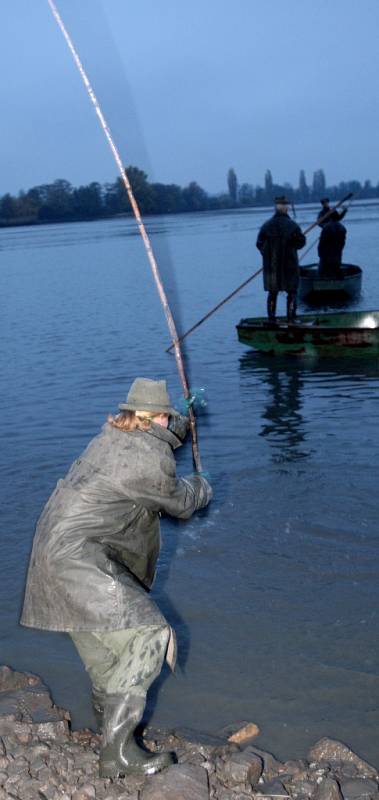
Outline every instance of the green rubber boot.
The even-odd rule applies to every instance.
[[[126,695],[103,695],[104,700],[102,729],[103,739],[100,751],[99,776],[103,778],[114,778],[132,775],[140,776],[153,774],[160,771],[174,763],[173,755],[167,752],[159,753],[153,753],[137,743],[135,736],[135,730],[142,717],[145,705],[145,698],[136,695],[128,694]]]

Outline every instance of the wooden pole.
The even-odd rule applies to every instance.
[[[88,94],[94,107],[104,133],[107,139],[129,199],[145,248],[156,285],[166,318],[173,345],[178,370],[183,389],[185,399],[190,399],[190,392],[185,372],[183,358],[175,324],[164,288],[150,240],[142,219],[140,211],[129,180],[122,163],[120,155],[102,111],[74,45],[53,0],[47,0],[53,15],[61,30],[79,71]],[[201,472],[201,463],[197,437],[195,416],[192,407],[189,407],[189,415],[192,440],[192,448],[194,464],[197,471]]]

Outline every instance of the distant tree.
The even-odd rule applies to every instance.
[[[265,174],[265,188],[266,200],[267,202],[271,202],[273,198],[275,192],[274,187],[271,171],[268,169]]]
[[[309,199],[309,189],[307,184],[304,170],[300,170],[299,178],[298,197],[299,202],[306,203]]]
[[[254,187],[248,183],[243,183],[239,188],[238,196],[239,202],[242,206],[249,207],[254,205],[255,197]]]
[[[93,182],[87,186],[81,186],[73,191],[72,205],[75,218],[84,219],[92,219],[100,217],[102,214],[104,209],[102,195],[102,189],[100,184],[96,182]]]
[[[183,198],[185,203],[185,207],[187,211],[196,211],[205,210],[208,206],[208,198],[207,193],[196,183],[198,182],[192,181],[187,187],[183,189]]]
[[[73,213],[72,196],[73,191],[70,183],[63,179],[58,179],[50,185],[46,187],[45,201],[39,210],[38,216],[41,221],[66,220],[72,218]]]
[[[104,202],[104,208],[106,215],[112,216],[117,214],[130,212],[130,206],[124,184],[121,178],[119,176],[114,183],[107,184],[105,185],[103,202]]]
[[[325,196],[326,190],[326,181],[324,171],[321,169],[315,171],[313,175],[312,192],[312,200],[318,200]]]
[[[147,180],[147,174],[142,170],[133,166],[128,166],[125,171],[130,182],[135,198],[142,213],[154,213],[154,205],[153,194],[151,186]]]
[[[6,220],[12,219],[16,216],[17,210],[17,204],[15,199],[8,193],[3,196],[1,200],[0,211],[0,217]]]
[[[228,172],[227,179],[228,189],[230,198],[233,204],[237,205],[238,186],[238,182],[236,174],[233,168],[230,168]]]
[[[362,190],[362,197],[367,198],[372,198],[376,196],[376,191],[375,189],[372,185],[370,180],[365,180]]]
[[[153,183],[151,185],[154,213],[176,213],[185,210],[185,202],[181,187],[175,184],[167,185],[160,183]]]

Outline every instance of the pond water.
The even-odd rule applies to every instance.
[[[210,472],[215,498],[208,509],[182,524],[163,519],[163,547],[154,595],[179,635],[180,657],[176,677],[164,673],[148,704],[152,724],[214,732],[232,721],[254,720],[262,730],[257,744],[284,758],[305,756],[308,746],[324,735],[340,738],[377,765],[379,719],[377,482],[379,457],[378,420],[379,365],[377,361],[276,359],[260,355],[238,343],[235,326],[241,317],[266,313],[261,275],[187,339],[187,360],[191,385],[205,388],[207,406],[197,418],[203,468]],[[169,343],[166,323],[140,238],[132,219],[118,220],[0,230],[0,257],[2,413],[0,417],[1,448],[1,663],[40,674],[52,690],[55,702],[71,709],[74,726],[93,725],[87,677],[68,636],[24,629],[17,625],[35,521],[55,484],[126,393],[134,376],[167,377],[174,401],[182,395],[174,357],[164,352]],[[254,239],[270,209],[250,210],[148,218],[147,223],[180,329],[186,330],[261,265]],[[350,208],[345,220],[348,236],[343,260],[363,266],[363,292],[354,308],[379,309],[379,204],[361,202]],[[192,472],[191,446],[187,443],[178,454],[178,473]],[[314,220],[318,209],[309,205],[298,209],[297,218],[303,229]]]

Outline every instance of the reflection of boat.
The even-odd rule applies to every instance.
[[[334,301],[351,301],[357,299],[361,293],[362,275],[362,270],[359,266],[350,264],[341,264],[341,276],[338,278],[320,278],[318,264],[309,264],[300,267],[300,276],[298,294],[299,301],[305,301],[314,304],[330,303]]]
[[[358,357],[379,356],[379,311],[355,311],[312,315],[305,315],[297,317],[297,324],[288,324],[284,318],[278,318],[277,324],[270,324],[265,317],[242,319],[237,327],[239,341],[262,352],[272,354],[291,354],[295,355],[340,357],[351,356]]]

